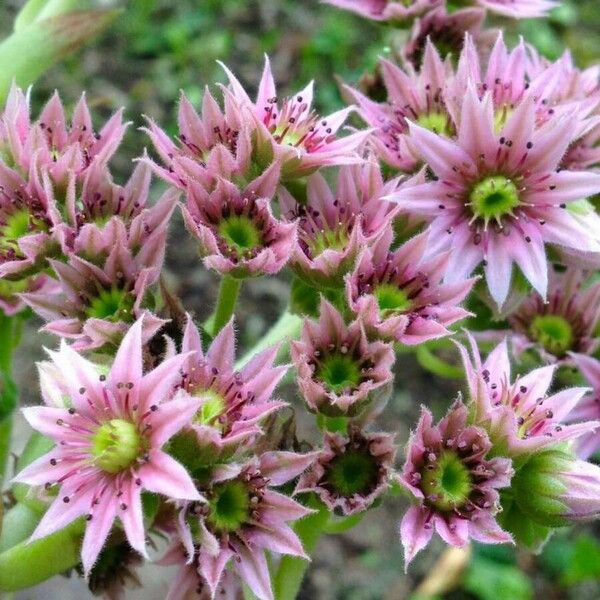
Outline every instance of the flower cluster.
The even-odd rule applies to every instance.
[[[150,118],[144,130],[155,149],[139,158],[127,183],[114,182],[109,163],[126,130],[119,111],[95,134],[84,97],[75,107],[69,127],[57,94],[33,121],[27,96],[13,86],[0,121],[0,307],[8,316],[28,304],[45,322],[43,329],[63,339],[39,367],[43,405],[23,409],[27,421],[53,445],[15,475],[14,497],[45,511],[24,550],[71,524],[81,540],[81,563],[89,584],[112,579],[105,558],[110,555],[125,571],[129,552],[150,559],[147,550],[158,538],[169,540],[159,564],[179,566],[167,598],[237,598],[246,585],[259,600],[277,599],[281,582],[296,581],[320,532],[343,530],[400,488],[410,502],[399,528],[406,566],[436,533],[449,545],[514,543],[537,549],[556,528],[600,516],[600,468],[591,461],[600,444],[600,287],[595,270],[600,263],[600,220],[594,203],[600,191],[600,94],[596,68],[579,71],[568,54],[551,63],[523,42],[509,50],[500,33],[482,29],[486,11],[513,17],[543,17],[556,3],[545,0],[477,0],[454,12],[442,1],[328,0],[332,4],[380,21],[415,25],[399,62],[382,58],[378,73],[388,98],[383,103],[348,85],[343,93],[356,104],[322,117],[313,109],[313,84],[288,97],[279,97],[268,58],[254,100],[224,64],[227,81],[217,94],[206,88],[200,111],[182,94],[174,139]],[[395,372],[409,372],[407,353],[436,374],[454,373],[461,358],[468,394],[455,400],[439,423],[425,405],[398,462],[397,428],[380,418],[394,392]],[[199,325],[161,279],[171,215],[178,209],[205,266],[219,277],[221,286],[214,313]],[[286,270],[292,282],[289,310],[258,345],[236,360],[235,303],[244,280],[275,275]],[[275,398],[275,390],[289,373],[300,397]],[[311,440],[296,440],[296,413],[315,426]],[[168,188],[156,202],[149,201],[153,175]],[[362,130],[343,125],[356,115],[369,126]],[[492,340],[497,343],[484,360],[480,350]]]

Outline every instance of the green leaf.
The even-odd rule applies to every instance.
[[[567,586],[572,586],[591,579],[600,580],[600,543],[589,535],[582,535],[575,541],[573,553],[560,580],[562,585]]]
[[[84,44],[108,26],[120,12],[119,10],[92,10],[73,12],[35,21],[13,33],[0,43],[0,100],[3,101],[14,79],[22,88],[28,86],[55,63]]]
[[[77,8],[81,8],[82,0],[29,0],[22,8],[15,19],[14,26],[14,31],[18,32],[36,21],[41,20],[69,12]]]
[[[533,586],[527,577],[516,567],[504,564],[500,564],[480,557],[474,557],[464,576],[464,589],[473,594],[481,600],[496,600],[507,598],[514,600],[531,600],[534,596]]]

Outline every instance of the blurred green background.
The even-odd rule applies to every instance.
[[[176,105],[180,88],[196,103],[200,101],[204,85],[225,79],[215,60],[225,61],[252,90],[260,77],[264,52],[271,56],[276,77],[283,93],[291,92],[315,78],[317,107],[324,113],[341,107],[335,76],[355,84],[364,72],[373,68],[378,56],[389,52],[394,31],[311,0],[132,0],[128,2],[98,1],[97,6],[122,6],[123,12],[106,34],[49,72],[33,88],[33,106],[36,111],[56,87],[68,106],[72,106],[84,89],[99,121],[120,106],[125,106],[127,118],[134,123],[114,164],[117,179],[123,179],[130,170],[131,159],[140,154],[147,141],[135,128],[142,124],[142,113],[152,117],[174,134],[176,130]],[[477,547],[456,589],[439,598],[494,600],[560,599],[595,600],[600,598],[600,527],[581,526],[558,534],[537,558],[506,547]],[[301,595],[304,600],[392,600],[412,597],[419,584],[434,572],[433,566],[444,546],[435,542],[416,562],[405,577],[396,525],[406,505],[393,500],[369,514],[355,531],[322,542]],[[509,39],[514,42],[520,34],[551,58],[557,57],[568,45],[581,66],[589,65],[600,58],[600,1],[594,0],[564,2],[548,21],[493,22],[506,28]],[[405,439],[418,403],[438,397],[437,404],[446,404],[457,386],[417,371],[412,364],[399,378],[390,418]],[[183,241],[168,252],[171,278],[187,306],[201,315],[209,307],[215,279],[200,269],[191,243]],[[240,306],[244,344],[259,334],[284,306],[287,284],[275,278],[252,283]],[[0,4],[0,34],[8,33],[21,1],[6,0]],[[38,355],[40,339],[32,333],[31,344],[25,347],[22,362],[30,365],[32,347]],[[33,372],[28,366],[21,379],[28,380],[32,402],[36,393],[31,387]]]

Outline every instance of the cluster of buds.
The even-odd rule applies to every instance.
[[[579,71],[568,54],[551,64],[522,42],[509,51],[500,33],[482,30],[485,10],[512,17],[542,16],[556,3],[546,0],[477,0],[451,12],[442,1],[328,0],[333,4],[380,21],[416,23],[400,64],[383,59],[378,67],[388,98],[382,103],[347,85],[343,91],[355,104],[323,118],[313,108],[313,83],[291,96],[279,99],[268,58],[253,101],[230,69],[219,99],[207,88],[199,113],[183,94],[179,104],[178,135],[173,139],[150,119],[145,129],[157,156],[141,156],[127,184],[114,183],[108,164],[126,130],[119,112],[96,135],[84,98],[75,108],[70,128],[57,95],[32,123],[26,96],[14,86],[0,121],[0,304],[7,314],[26,303],[46,321],[44,329],[64,339],[39,368],[44,406],[23,409],[31,426],[56,444],[14,478],[48,508],[30,539],[44,538],[84,516],[81,563],[91,582],[105,581],[102,557],[127,545],[145,559],[152,536],[167,537],[170,546],[159,563],[179,566],[167,598],[237,598],[245,585],[261,600],[275,598],[271,575],[288,564],[280,555],[308,559],[301,518],[325,529],[378,506],[390,488],[403,489],[411,503],[399,526],[407,566],[436,532],[449,545],[513,543],[538,548],[556,527],[600,516],[600,468],[587,460],[600,448],[599,284],[591,272],[600,264],[600,221],[592,200],[600,191],[600,93],[595,70]],[[397,353],[445,346],[461,322],[477,332],[465,334],[469,349],[457,342],[468,387],[468,400],[457,399],[437,424],[426,405],[404,451],[404,466],[398,465],[396,435],[378,422],[393,392]],[[221,277],[221,290],[213,316],[199,327],[162,285],[163,303],[153,291],[162,270],[170,218],[177,207],[205,265]],[[263,344],[236,362],[234,306],[242,280],[276,274],[288,268],[293,279],[290,309],[302,327]],[[292,406],[312,416],[318,442],[300,442],[276,429]],[[302,401],[275,399],[275,388],[291,370]],[[459,50],[454,65],[424,32],[443,33]],[[153,173],[169,187],[156,203],[147,202]],[[483,361],[476,340],[499,339],[499,343]],[[353,112],[370,128],[342,130]],[[487,40],[493,46],[485,61],[478,47]],[[511,361],[528,374],[511,377]],[[290,366],[277,362],[289,350]]]

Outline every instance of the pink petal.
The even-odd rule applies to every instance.
[[[139,469],[138,474],[142,481],[144,488],[163,495],[168,498],[200,501],[204,500],[197,490],[190,476],[183,466],[166,454],[159,450],[152,450],[149,462],[144,465]]]
[[[418,552],[424,548],[429,542],[433,534],[433,529],[432,524],[428,522],[428,511],[422,507],[412,505],[408,510],[403,517],[400,526],[400,537],[404,550],[405,570]]]

